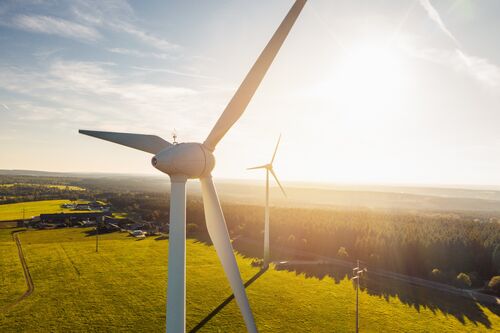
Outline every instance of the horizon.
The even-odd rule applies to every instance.
[[[292,187],[309,187],[319,189],[323,187],[327,189],[331,189],[338,186],[340,190],[351,187],[350,191],[356,191],[352,188],[360,187],[360,191],[378,187],[400,189],[406,188],[423,189],[440,189],[478,191],[500,191],[500,185],[491,184],[434,184],[402,183],[371,183],[327,182],[299,180],[281,180],[282,183]],[[90,172],[33,170],[28,169],[0,169],[0,177],[3,172],[19,172],[19,176],[31,176],[27,173],[39,173],[56,174],[55,177],[67,177],[69,178],[88,175],[88,176],[117,177],[142,177],[156,179],[169,180],[161,173],[156,174],[148,173]],[[245,184],[260,185],[264,184],[264,178],[234,178],[214,177],[215,182],[220,182],[238,184]],[[277,184],[271,182],[270,186],[278,188]],[[196,180],[190,179],[191,182]]]

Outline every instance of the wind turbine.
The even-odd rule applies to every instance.
[[[286,193],[284,189],[278,179],[273,169],[273,163],[275,159],[281,137],[280,135],[277,142],[271,161],[267,164],[250,168],[247,170],[266,169],[266,177],[265,212],[264,240],[264,258],[263,267],[266,268],[269,266],[270,257],[269,250],[269,203],[269,174],[272,175],[279,186],[282,192],[286,198]]]
[[[172,144],[157,136],[151,135],[80,130],[80,133],[116,143],[153,154],[152,163],[154,167],[170,176],[171,181],[169,242],[166,329],[169,333],[185,332],[185,278],[186,224],[186,179],[200,179],[207,229],[231,287],[245,322],[248,332],[258,332],[256,327],[233,251],[227,227],[210,171],[215,167],[215,158],[213,154],[215,147],[233,125],[242,115],[304,6],[307,0],[296,0],[294,4],[266,46],[203,143],[192,142]]]

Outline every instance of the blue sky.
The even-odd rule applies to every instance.
[[[500,48],[498,41],[500,2],[493,0],[415,0],[395,1],[309,0],[265,79],[244,115],[217,148],[215,176],[229,178],[259,178],[244,168],[267,161],[280,132],[284,136],[275,167],[282,179],[354,183],[471,184],[500,185],[500,114]],[[0,169],[137,173],[158,173],[150,165],[148,155],[77,134],[78,128],[158,134],[169,140],[174,127],[181,141],[203,141],[246,73],[292,4],[290,0],[262,1],[22,1],[0,2]]]

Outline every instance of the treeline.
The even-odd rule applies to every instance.
[[[478,222],[472,214],[451,213],[445,214],[390,212],[373,211],[368,209],[345,210],[285,208],[271,208],[270,240],[273,259],[278,260],[306,257],[308,253],[354,261],[358,259],[365,262],[370,266],[414,276],[433,279],[442,282],[455,283],[462,287],[482,287],[492,276],[500,274],[500,224],[495,220],[488,222]],[[263,207],[256,206],[225,203],[223,207],[229,230],[236,249],[250,256],[258,256],[262,255],[263,227]],[[160,220],[167,224],[169,203],[167,194],[137,193],[103,193],[103,199],[108,200],[116,209],[127,211],[147,219]],[[188,235],[202,239],[207,239],[202,200],[198,198],[189,198],[187,208]],[[296,254],[277,250],[280,248],[294,249]]]

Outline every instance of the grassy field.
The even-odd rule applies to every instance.
[[[3,332],[40,331],[63,332],[128,331],[163,332],[165,325],[165,313],[168,240],[150,238],[138,241],[124,233],[101,235],[100,253],[95,252],[95,238],[86,234],[84,229],[59,229],[24,232],[20,237],[35,286],[34,293],[7,312],[0,313],[0,326]],[[250,301],[260,332],[354,332],[354,308],[355,292],[351,282],[344,278],[336,281],[328,276],[321,279],[309,278],[302,274],[270,269],[255,280],[247,289]],[[414,304],[408,300],[409,295],[422,292],[409,286],[406,294],[382,296],[366,290],[360,293],[361,332],[492,332],[500,330],[500,317],[487,308],[461,298],[452,297],[442,303]],[[231,292],[213,248],[190,239],[187,244],[187,326],[190,331],[227,298]],[[0,229],[0,262],[2,285],[9,289],[0,296],[0,309],[7,301],[7,296],[21,294],[24,284],[21,268],[15,259],[14,244],[10,239],[10,229]],[[233,300],[202,327],[198,332],[244,332],[243,321]],[[260,272],[250,265],[251,259],[237,258],[245,282]]]
[[[4,307],[22,295],[26,289],[26,284],[25,282],[21,264],[18,256],[18,252],[15,243],[12,239],[11,232],[16,229],[10,228],[6,229],[0,229],[0,307],[0,313]]]
[[[71,212],[71,209],[65,209],[60,206],[66,203],[70,203],[70,200],[46,200],[44,201],[34,201],[18,203],[8,204],[0,204],[0,221],[5,221],[21,219],[23,218],[23,208],[24,210],[24,214],[27,219],[41,214],[42,213],[48,214],[53,213],[67,212]]]
[[[85,189],[81,187],[77,186],[70,185],[66,185],[46,184],[42,184],[22,183],[10,183],[8,184],[0,184],[0,187],[12,187],[17,185],[22,186],[39,187],[54,188],[62,190],[77,191],[85,191]]]

